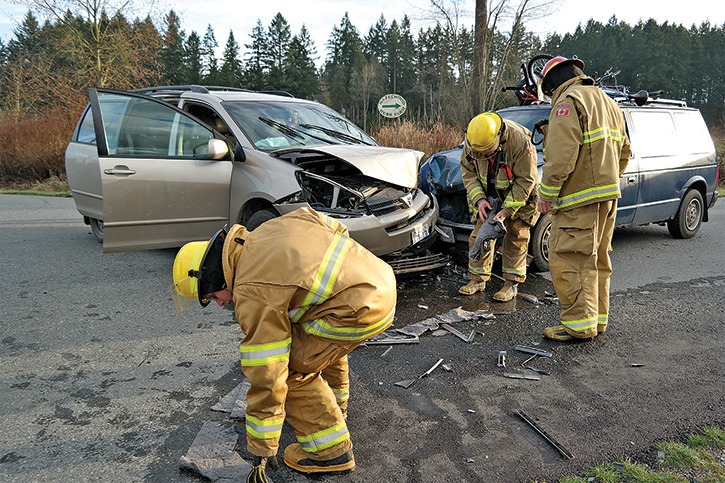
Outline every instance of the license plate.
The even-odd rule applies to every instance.
[[[415,244],[427,237],[430,233],[430,225],[420,225],[422,226],[415,227],[412,232],[412,244]]]

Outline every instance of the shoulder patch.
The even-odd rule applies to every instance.
[[[562,108],[558,106],[557,106],[554,111],[554,116],[557,117],[565,116],[569,116],[570,112],[570,108]]]

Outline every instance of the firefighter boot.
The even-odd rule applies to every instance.
[[[303,473],[312,473],[339,472],[353,470],[355,466],[351,440],[347,440],[331,448],[322,451],[318,453],[310,453],[305,451],[299,443],[293,443],[286,447],[284,453],[284,461],[287,466]]]
[[[503,302],[507,302],[513,299],[517,294],[517,289],[518,283],[514,282],[510,280],[506,280],[502,288],[497,292],[493,295],[493,299],[497,301]]]
[[[465,295],[472,295],[478,292],[483,292],[485,289],[486,281],[476,281],[472,280],[465,285],[459,288],[459,293]]]
[[[595,331],[593,335],[588,333],[580,335],[573,335],[571,330],[567,330],[565,326],[560,324],[560,325],[545,328],[543,332],[544,337],[552,340],[564,342],[588,340],[597,335]]]

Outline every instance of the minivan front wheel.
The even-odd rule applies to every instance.
[[[549,246],[551,231],[551,214],[549,213],[541,216],[533,229],[530,242],[531,248],[531,253],[535,267],[540,271],[544,272],[549,271]]]
[[[675,217],[667,222],[668,229],[672,237],[676,238],[685,239],[693,237],[699,229],[703,220],[704,210],[704,205],[701,193],[696,189],[690,189],[683,198]]]

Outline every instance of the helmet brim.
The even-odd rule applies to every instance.
[[[212,236],[201,260],[199,270],[199,277],[197,293],[198,299],[201,306],[205,307],[210,303],[209,299],[204,298],[204,296],[224,288],[224,277],[221,259],[224,242],[227,232],[225,226]],[[209,282],[212,278],[217,279],[221,278],[222,282],[219,286]]]

